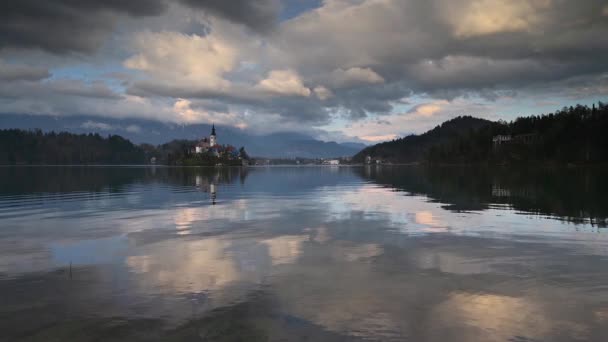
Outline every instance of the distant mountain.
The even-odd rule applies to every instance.
[[[39,129],[58,132],[63,131],[80,134],[85,133],[97,133],[104,136],[111,135],[119,135],[126,138],[135,143],[147,143],[155,145],[166,143],[173,140],[195,140],[208,135],[211,129],[210,125],[203,124],[181,125],[141,119],[122,119],[102,118],[90,116],[63,116],[59,117],[40,115],[0,114],[0,129],[18,128],[23,129]],[[292,132],[282,132],[265,135],[256,135],[234,128],[217,126],[219,144],[230,144],[238,147],[245,146],[249,154],[254,157],[283,158],[326,158],[348,156],[352,156],[366,146],[358,143],[347,143],[325,142],[313,138],[304,134]]]
[[[448,142],[472,131],[475,131],[492,123],[492,121],[468,116],[460,116],[451,120],[447,121],[427,132],[420,135],[412,135],[391,141],[381,143],[365,148],[354,156],[353,160],[357,162],[363,162],[366,156],[370,156],[375,159],[394,162],[416,162],[424,160],[432,146]]]
[[[340,145],[353,148],[359,150],[363,149],[368,146],[362,143],[348,142],[344,142],[346,143],[341,143]]]

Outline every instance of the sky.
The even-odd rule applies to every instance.
[[[2,114],[83,115],[99,116],[98,125],[106,118],[150,119],[174,124],[213,123],[261,134],[283,131],[305,132],[323,140],[376,142],[425,131],[455,116],[470,115],[495,120],[512,120],[518,116],[547,113],[576,103],[589,104],[608,98],[608,1],[599,0],[212,0],[7,0],[0,2],[0,120]]]

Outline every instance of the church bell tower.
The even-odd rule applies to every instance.
[[[210,147],[214,147],[217,143],[216,133],[215,128],[213,123],[211,134],[209,138],[210,140]]]

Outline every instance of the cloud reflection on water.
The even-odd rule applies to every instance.
[[[576,224],[534,214],[522,215],[507,208],[493,208],[475,212],[453,210],[427,196],[406,193],[389,186],[351,178],[355,171],[341,168],[328,171],[272,168],[253,171],[237,186],[214,173],[208,177],[180,174],[180,186],[153,183],[124,188],[124,194],[90,196],[85,207],[61,202],[60,196],[41,206],[39,214],[10,216],[4,222],[7,228],[0,232],[0,272],[11,275],[0,280],[8,291],[16,291],[22,278],[35,273],[47,287],[56,279],[54,260],[79,259],[75,277],[82,280],[89,271],[91,282],[79,282],[78,296],[55,298],[77,306],[80,314],[90,314],[90,303],[104,302],[94,311],[95,316],[138,315],[157,317],[174,316],[180,322],[219,315],[232,312],[274,329],[283,324],[304,332],[314,327],[346,339],[440,341],[515,341],[593,339],[608,333],[606,326],[608,238],[594,231],[589,223]],[[217,181],[217,204],[212,205],[203,185]],[[44,229],[32,229],[32,222],[44,218]],[[15,207],[15,212],[32,210],[32,203]],[[32,312],[11,308],[14,317]],[[30,292],[44,295],[42,289],[32,285]],[[254,308],[239,312],[241,304]],[[89,215],[77,215],[83,207]],[[10,244],[17,235],[20,244]],[[124,200],[131,195],[138,201]]]

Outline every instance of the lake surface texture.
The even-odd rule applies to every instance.
[[[497,168],[438,168],[376,166],[368,167],[281,167],[238,169],[138,167],[0,167],[0,341],[505,341],[608,341],[608,171],[600,169],[571,168],[560,170]]]

